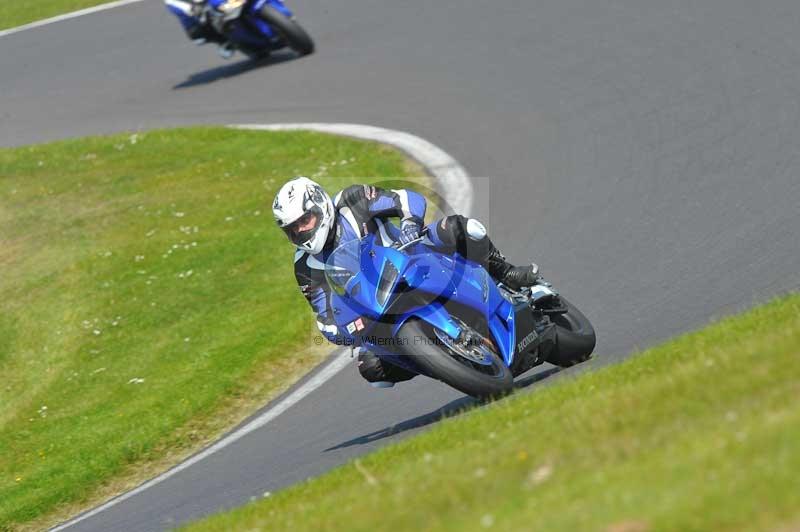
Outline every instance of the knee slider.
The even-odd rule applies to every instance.
[[[373,355],[366,355],[360,354],[358,357],[358,369],[363,378],[369,382],[377,382],[386,380],[385,373],[378,357]]]

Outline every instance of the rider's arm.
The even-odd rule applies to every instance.
[[[345,204],[349,206],[356,212],[369,218],[374,217],[382,218],[399,217],[404,221],[409,220],[423,226],[426,209],[426,201],[424,197],[415,191],[408,189],[389,190],[369,185],[352,185],[338,194],[335,201],[336,205]]]
[[[408,189],[387,190],[376,187],[369,187],[374,190],[373,194],[374,198],[369,204],[370,213],[374,216],[383,217],[398,217],[405,221],[410,220],[415,222],[420,226],[424,224],[426,208],[426,200],[422,195],[412,190]]]
[[[298,252],[301,257],[295,263],[295,276],[302,293],[316,314],[317,326],[322,334],[331,342],[342,345],[344,339],[339,333],[338,328],[334,322],[329,302],[329,293],[330,289],[324,278],[324,274],[320,271],[310,269],[305,263],[307,256],[304,252]]]
[[[184,29],[187,33],[200,24],[200,22],[192,2],[187,0],[165,0],[165,4],[168,10],[174,14],[179,20]]]

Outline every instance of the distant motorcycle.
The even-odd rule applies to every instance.
[[[546,361],[564,367],[588,360],[595,346],[595,332],[589,320],[573,305],[544,282],[516,292],[496,283],[483,267],[456,254],[448,255],[436,252],[421,239],[404,246],[383,247],[377,244],[373,234],[348,242],[332,252],[325,264],[326,279],[332,290],[331,307],[336,324],[350,345],[364,347],[386,361],[410,371],[437,379],[475,398],[490,398],[510,392],[513,386],[513,378]]]
[[[288,47],[302,55],[311,54],[314,50],[314,43],[306,31],[299,25],[290,9],[280,0],[165,0],[166,7],[182,21],[187,17],[210,27],[229,41],[220,47],[222,57],[230,57],[234,50],[238,50],[255,59],[266,57],[273,51]]]

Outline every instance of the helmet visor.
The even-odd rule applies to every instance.
[[[322,211],[318,206],[314,206],[294,222],[282,228],[291,242],[296,246],[300,246],[310,241],[316,234],[320,226],[322,219]]]

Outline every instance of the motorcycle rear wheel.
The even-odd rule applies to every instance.
[[[456,354],[439,340],[428,325],[417,319],[409,319],[400,328],[397,335],[400,345],[407,346],[406,353],[417,365],[429,375],[470,396],[483,400],[500,397],[511,392],[513,388],[513,376],[498,353],[493,349],[488,350],[488,354],[491,358],[491,365],[484,368]]]
[[[559,296],[561,302],[568,309],[566,313],[554,315],[550,318],[556,324],[557,340],[557,345],[544,360],[554,365],[562,367],[569,367],[589,359],[596,344],[596,336],[593,327],[587,318],[572,304],[564,298]]]
[[[305,30],[293,19],[286,16],[271,6],[267,5],[262,8],[259,13],[262,19],[270,25],[286,42],[291,49],[302,55],[307,55],[313,53],[314,49],[314,42]]]

